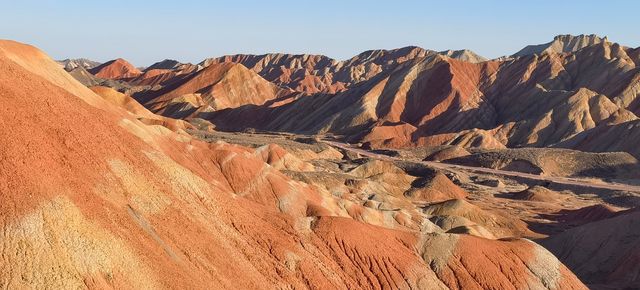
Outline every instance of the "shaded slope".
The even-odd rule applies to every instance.
[[[640,274],[640,254],[637,247],[640,242],[640,211],[632,210],[624,214],[619,214],[615,217],[591,223],[574,228],[544,240],[542,244],[554,253],[587,283],[602,287],[627,288],[631,289],[640,287]]]
[[[90,87],[91,90],[111,104],[124,109],[136,117],[140,121],[148,125],[161,125],[173,131],[189,129],[194,127],[185,121],[177,119],[173,119],[157,115],[151,112],[129,96],[114,90],[112,88],[100,86]]]

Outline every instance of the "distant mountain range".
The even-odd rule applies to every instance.
[[[529,46],[509,57],[489,61],[468,50],[438,52],[415,47],[408,47],[392,50],[370,50],[344,61],[339,61],[320,55],[265,54],[261,55],[236,55],[207,59],[196,65],[167,60],[152,65],[140,72],[122,58],[88,69],[95,77],[116,81],[114,88],[127,92],[153,111],[169,117],[206,119],[222,130],[240,130],[249,127],[265,130],[307,133],[311,134],[329,132],[342,135],[351,142],[363,142],[375,147],[402,147],[455,144],[465,147],[496,148],[529,146],[540,147],[557,146],[593,151],[627,151],[639,157],[640,151],[628,142],[616,142],[617,138],[595,139],[590,135],[626,134],[632,138],[640,138],[640,130],[635,130],[640,108],[638,98],[640,71],[638,66],[640,50],[626,47],[594,35],[560,35],[549,43]]]

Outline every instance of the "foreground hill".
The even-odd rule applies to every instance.
[[[584,285],[547,250],[526,240],[491,240],[472,236],[379,227],[354,220],[347,214],[337,214],[341,202],[304,183],[290,179],[263,161],[262,156],[247,148],[221,143],[206,143],[156,125],[145,125],[119,105],[139,114],[145,112],[121,96],[98,89],[106,97],[99,96],[76,81],[43,53],[33,47],[3,40],[0,44],[0,91],[5,112],[0,115],[2,136],[0,150],[1,230],[0,283],[11,288],[211,288],[337,288],[351,289],[369,285],[376,288],[492,288],[511,289],[536,288],[586,289]]]

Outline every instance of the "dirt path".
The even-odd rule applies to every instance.
[[[430,161],[419,161],[419,163],[438,169],[464,171],[522,178],[531,180],[551,182],[560,184],[591,188],[627,191],[640,193],[640,186],[636,186],[617,183],[609,183],[605,182],[597,183],[587,179],[576,178],[556,177],[545,176],[519,172],[513,171],[509,171],[480,167],[476,167],[443,163]],[[365,156],[382,160],[393,161],[408,161],[401,158],[370,152],[359,148],[355,148],[348,144],[326,140],[321,140],[326,144],[359,154]]]

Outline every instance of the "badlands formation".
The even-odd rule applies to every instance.
[[[546,44],[529,46],[513,55],[490,61],[468,50],[437,52],[416,47],[367,51],[343,62],[319,55],[264,54],[216,57],[194,64],[165,60],[141,69],[120,58],[102,64],[84,59],[55,61],[35,47],[8,40],[0,40],[0,190],[1,244],[0,287],[4,289],[118,288],[127,289],[640,289],[640,219],[637,208],[640,203],[639,124],[640,52],[593,35],[563,35]]]

